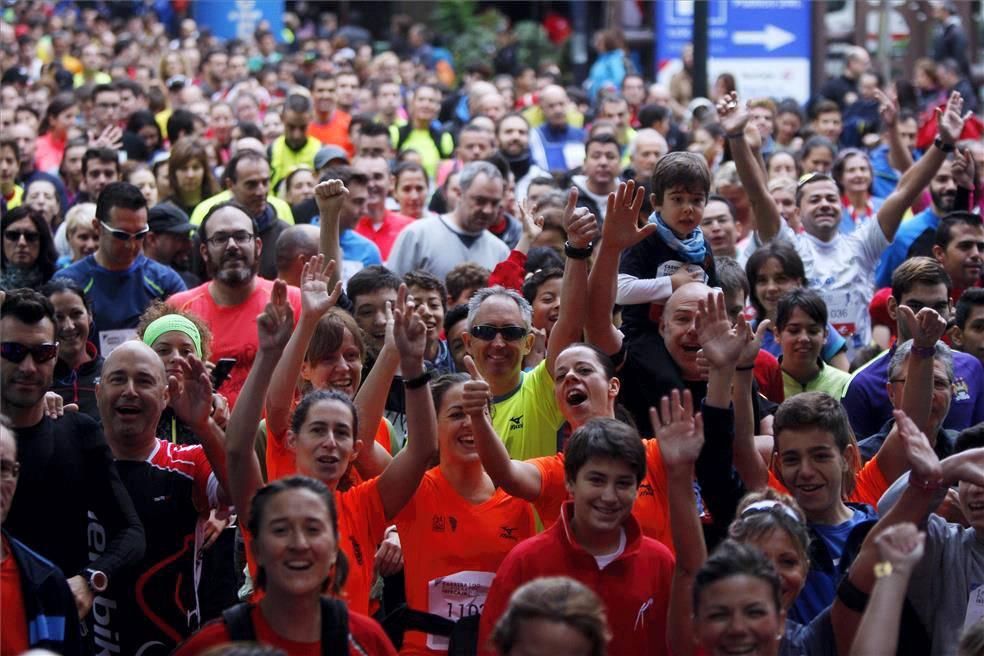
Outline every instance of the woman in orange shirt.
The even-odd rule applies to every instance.
[[[426,409],[433,414],[436,407],[440,464],[428,471],[413,497],[395,519],[404,555],[404,572],[407,603],[410,610],[401,654],[431,654],[447,652],[450,632],[456,622],[481,612],[490,585],[501,562],[516,544],[536,533],[531,504],[498,489],[483,468],[476,449],[473,427],[474,413],[481,415],[489,407],[479,399],[477,404],[465,401],[465,385],[471,379],[465,374],[446,374],[433,383],[433,406]],[[440,627],[443,633],[427,633],[419,620],[427,620],[427,628]]]
[[[289,477],[261,488],[253,498],[249,514],[249,530],[255,537],[251,547],[258,569],[257,583],[266,593],[258,603],[241,605],[227,611],[221,618],[207,624],[174,652],[180,656],[193,656],[230,642],[248,640],[279,648],[294,656],[318,656],[327,650],[341,654],[396,654],[379,625],[364,615],[346,610],[341,602],[321,597],[328,590],[336,597],[345,579],[348,563],[344,552],[340,552],[338,517],[332,493],[324,483],[306,477]]]
[[[426,329],[419,315],[399,307],[395,311],[395,337],[406,382],[408,405],[408,426],[413,438],[380,475],[343,491],[338,490],[339,483],[364,446],[358,432],[359,416],[350,398],[336,391],[316,390],[303,398],[293,413],[285,442],[294,452],[296,473],[318,479],[335,492],[338,509],[341,548],[352,565],[344,594],[351,610],[362,613],[368,612],[370,587],[373,576],[373,555],[389,523],[412,497],[436,450],[434,414],[426,411],[431,401],[423,363]],[[276,281],[266,311],[258,317],[259,352],[241,393],[246,400],[237,404],[227,426],[227,458],[231,491],[243,525],[249,526],[248,508],[253,495],[263,484],[258,456],[255,451],[255,435],[268,384],[293,328],[292,310],[287,302],[285,282]]]

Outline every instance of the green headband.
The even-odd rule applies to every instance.
[[[175,314],[168,314],[157,319],[148,325],[144,332],[143,339],[144,343],[151,346],[165,333],[175,331],[183,333],[192,340],[196,348],[196,354],[200,359],[202,355],[201,336],[199,330],[192,321],[181,315]]]

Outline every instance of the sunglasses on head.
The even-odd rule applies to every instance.
[[[474,337],[483,341],[493,341],[497,335],[501,334],[505,341],[516,341],[525,337],[528,331],[524,327],[518,326],[502,326],[478,325],[471,328],[469,332]]]
[[[108,231],[115,239],[126,242],[133,240],[143,240],[146,235],[150,232],[149,226],[146,226],[138,232],[134,233],[114,228],[104,222],[100,221],[100,223],[104,229]]]
[[[833,178],[829,174],[820,172],[806,173],[800,178],[797,184],[797,191],[801,190],[806,185],[818,181],[833,181]]]
[[[22,238],[29,244],[38,242],[40,238],[40,233],[32,231],[11,230],[4,231],[3,236],[10,241],[16,243]]]
[[[57,343],[45,343],[31,347],[15,342],[2,342],[0,345],[0,357],[11,362],[19,364],[30,354],[35,363],[43,363],[52,359],[57,355],[58,347]]]

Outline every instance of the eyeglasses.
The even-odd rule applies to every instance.
[[[231,238],[239,246],[245,246],[251,243],[254,238],[253,234],[244,231],[233,233],[217,233],[204,241],[211,246],[217,247],[226,245]]]
[[[33,231],[16,230],[10,229],[3,233],[4,238],[14,243],[18,242],[23,238],[27,244],[37,243],[40,238],[40,233]]]
[[[496,336],[501,334],[504,340],[508,342],[520,340],[526,336],[528,332],[526,328],[519,326],[500,326],[478,325],[471,328],[469,332],[474,337],[481,340],[490,342],[494,340]]]
[[[11,362],[19,364],[30,354],[35,362],[39,364],[49,361],[57,355],[58,347],[58,343],[45,343],[30,347],[16,342],[2,342],[0,345],[0,357]]]
[[[4,459],[5,460],[0,460],[0,479],[7,480],[16,479],[19,475],[20,469],[20,465],[18,462]]]
[[[115,239],[126,242],[133,240],[141,241],[150,231],[149,226],[147,226],[135,233],[132,233],[124,230],[113,228],[101,220],[100,223],[104,229],[108,231]]]

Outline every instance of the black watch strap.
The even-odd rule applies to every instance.
[[[944,143],[940,137],[936,137],[934,141],[934,145],[944,153],[950,153],[954,152],[956,148],[954,144],[948,144]]]
[[[579,248],[572,245],[568,242],[565,242],[564,250],[567,257],[573,259],[586,259],[590,257],[593,251],[593,244],[583,248]]]
[[[425,370],[423,373],[413,378],[404,380],[404,387],[407,389],[417,389],[426,385],[433,377],[433,370]]]
[[[867,605],[870,595],[861,590],[849,580],[849,576],[844,576],[837,588],[836,594],[838,599],[849,609],[858,613],[863,613]]]

